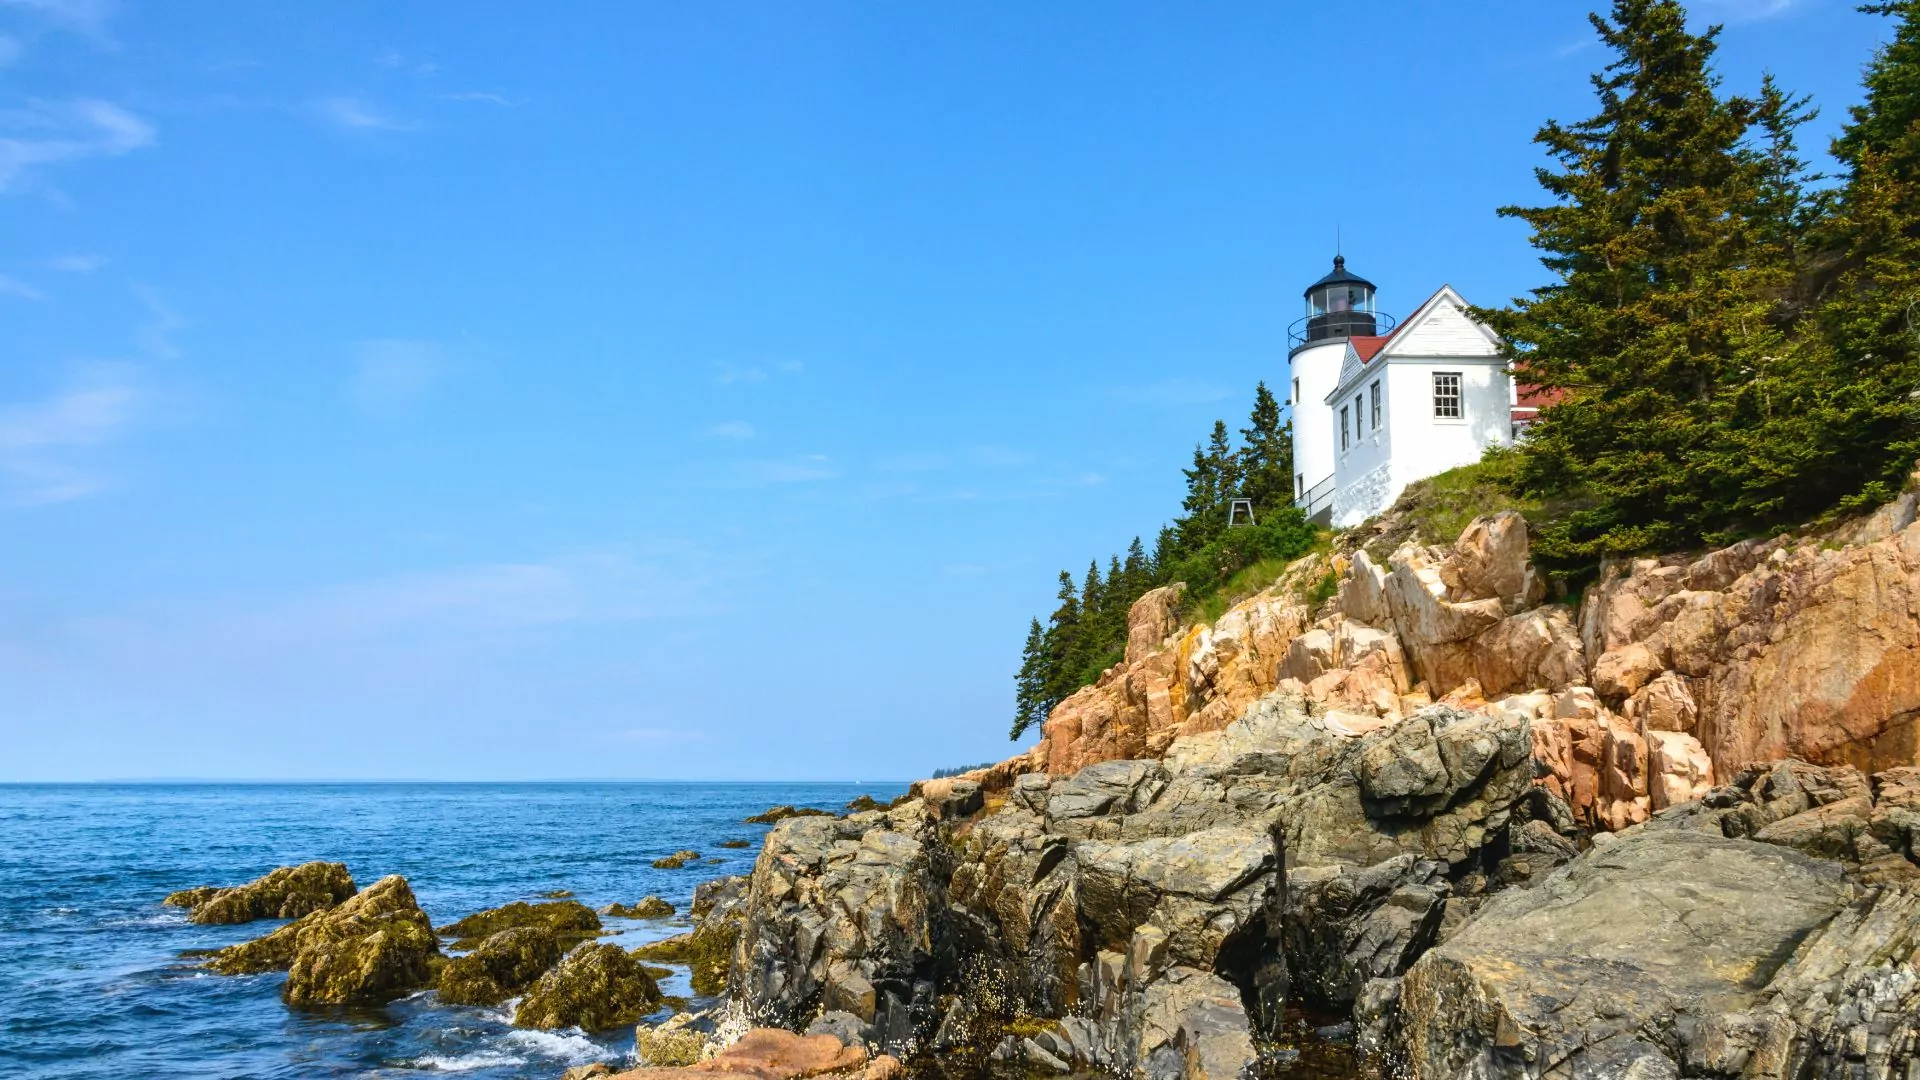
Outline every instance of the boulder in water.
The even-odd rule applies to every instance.
[[[283,999],[292,1006],[381,1003],[430,984],[439,952],[432,928],[403,877],[391,874],[333,909],[316,912],[300,920]]]
[[[745,823],[754,824],[772,824],[795,817],[825,816],[829,817],[834,816],[828,811],[812,808],[797,808],[791,805],[779,805],[759,814],[744,819]]]
[[[563,948],[597,935],[601,928],[599,919],[590,908],[573,899],[534,904],[518,901],[472,914],[441,929],[441,936],[455,939],[453,947],[459,949],[475,949],[484,939],[502,930],[525,926],[543,927],[553,932]]]
[[[451,960],[441,971],[438,982],[439,999],[450,1004],[494,1005],[523,990],[560,961],[563,952],[553,931],[543,927],[523,926],[506,929],[488,937],[472,952]]]
[[[666,918],[676,913],[673,905],[657,895],[648,895],[632,906],[613,902],[600,910],[599,914],[623,918],[653,919]]]
[[[690,850],[681,850],[672,854],[653,861],[652,866],[657,869],[679,869],[700,858],[700,854],[696,851]]]
[[[630,1025],[659,1008],[662,998],[656,982],[635,958],[619,946],[607,943],[586,942],[575,948],[531,986],[515,1012],[514,1023],[518,1026],[551,1029],[577,1026],[592,1032]]]
[[[719,842],[716,846],[723,849],[736,850],[745,849],[751,846],[751,842],[744,839],[731,839]]]
[[[259,879],[234,887],[205,886],[176,892],[164,898],[165,905],[190,908],[189,921],[206,925],[238,924],[265,918],[292,919],[332,907],[354,895],[356,886],[344,863],[315,861],[295,866],[277,868]]]
[[[216,951],[207,966],[223,974],[248,974],[278,970],[290,972],[282,997],[291,1005],[376,1004],[430,984],[439,953],[427,916],[420,910],[404,877],[387,876],[335,907],[308,914],[263,937]]]

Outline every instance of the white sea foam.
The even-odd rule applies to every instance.
[[[500,1041],[525,1048],[542,1057],[564,1061],[568,1064],[584,1064],[604,1059],[608,1050],[593,1041],[577,1028],[571,1028],[561,1032],[553,1032],[534,1030],[517,1030],[503,1035]]]
[[[459,1072],[487,1068],[521,1065],[525,1063],[524,1059],[498,1051],[481,1051],[472,1054],[447,1056],[439,1055],[428,1055],[403,1063],[406,1067],[441,1072]]]

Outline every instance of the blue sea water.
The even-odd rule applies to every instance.
[[[253,938],[279,923],[197,927],[159,901],[177,888],[248,881],[275,867],[314,859],[343,860],[363,886],[388,873],[403,874],[436,926],[488,907],[565,888],[594,908],[658,893],[684,911],[699,881],[749,870],[766,827],[743,824],[742,818],[781,803],[837,809],[861,792],[889,800],[905,785],[608,783],[518,784],[395,784],[0,785],[0,1057],[10,1077],[374,1077],[555,1078],[568,1065],[629,1059],[632,1029],[591,1034],[514,1030],[504,1010],[442,1006],[426,991],[381,1007],[330,1011],[290,1011],[278,998],[283,975],[231,977],[209,974],[177,954]],[[684,930],[684,922],[604,919],[614,941],[631,946]],[[650,861],[685,847],[719,860],[676,871],[654,870]],[[662,986],[668,994],[690,994],[683,972]],[[749,850],[721,849],[719,840],[752,840]]]

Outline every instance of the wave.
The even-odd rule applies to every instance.
[[[507,1033],[501,1037],[501,1041],[525,1047],[542,1057],[561,1060],[570,1065],[583,1064],[606,1059],[609,1055],[607,1048],[589,1038],[576,1027],[562,1032],[531,1030],[518,1030]]]
[[[401,1067],[441,1072],[460,1072],[480,1069],[513,1066],[524,1064],[526,1059],[505,1053],[485,1050],[474,1053],[461,1055],[428,1055],[402,1062]]]

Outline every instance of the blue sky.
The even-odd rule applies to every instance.
[[[0,0],[0,780],[120,778],[902,778],[1006,754],[1012,673],[1028,616],[1049,608],[1055,573],[1152,534],[1179,500],[1181,464],[1217,415],[1240,421],[1257,380],[1284,385],[1286,329],[1341,230],[1350,261],[1402,315],[1444,281],[1487,303],[1541,282],[1522,232],[1492,209],[1533,195],[1531,134],[1544,118],[1585,116],[1597,48],[1577,3],[1375,4],[243,4],[165,0]],[[1721,59],[1730,87],[1753,87],[1767,66],[1827,110],[1809,144],[1824,146],[1884,25],[1844,0],[1728,0],[1693,10],[1728,24]]]

